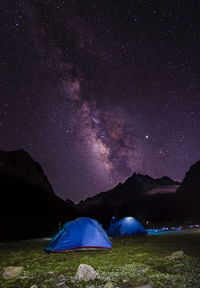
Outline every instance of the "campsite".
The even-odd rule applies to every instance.
[[[0,5],[0,224],[0,288],[200,288],[200,0],[163,1],[139,0],[1,0]]]
[[[200,278],[199,274],[200,266],[199,189],[200,161],[191,167],[176,193],[149,195],[144,195],[143,191],[153,187],[165,187],[172,184],[169,178],[154,179],[148,176],[135,174],[122,184],[107,192],[101,193],[85,200],[76,205],[71,201],[65,201],[56,196],[40,166],[25,151],[8,152],[2,153],[2,163],[5,162],[5,167],[1,172],[2,176],[1,181],[5,193],[2,198],[0,214],[4,220],[0,233],[0,288],[144,288],[200,288]],[[23,179],[27,175],[39,175],[35,178]],[[192,196],[189,203],[188,198],[189,192]],[[10,207],[10,199],[15,199]],[[90,277],[86,279],[87,274],[88,268]],[[18,166],[22,175],[18,175]],[[136,195],[139,188],[141,195]],[[37,215],[33,212],[37,210]],[[84,273],[81,269],[86,269]]]
[[[199,245],[200,241],[200,229],[195,228],[171,234],[135,237],[112,238],[112,250],[94,251],[76,251],[64,253],[46,253],[42,250],[49,244],[49,239],[35,239],[1,244],[0,270],[7,266],[23,266],[22,278],[6,280],[0,277],[0,288],[27,288],[34,287],[43,288],[67,287],[71,288],[100,287],[112,288],[110,287],[131,288],[135,287],[172,288],[178,288],[182,287],[193,288],[200,288],[200,249]],[[92,266],[98,272],[99,278],[88,282],[82,281],[75,281],[75,275],[79,265],[83,263]],[[167,257],[176,251],[183,251],[185,256],[169,260]]]

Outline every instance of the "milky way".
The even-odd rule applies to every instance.
[[[0,35],[1,39],[0,56],[1,95],[0,100],[0,149],[5,150],[25,149],[32,157],[41,164],[56,193],[64,199],[69,198],[77,202],[99,192],[105,191],[124,181],[135,172],[147,174],[153,177],[169,176],[176,180],[181,181],[189,167],[200,158],[200,67],[200,22],[199,18],[200,6],[198,1],[183,1],[172,5],[170,0],[159,3],[143,0],[129,1],[97,1],[93,0],[77,1],[21,1],[10,1],[1,2]]]
[[[68,87],[66,92],[75,109],[73,113],[72,125],[71,129],[77,131],[79,136],[79,140],[81,144],[80,151],[84,149],[87,151],[88,159],[92,159],[93,163],[97,170],[98,175],[101,175],[101,177],[112,185],[114,185],[117,181],[126,179],[127,175],[131,175],[132,171],[139,170],[142,156],[138,157],[140,152],[138,137],[131,129],[133,129],[134,125],[121,108],[117,107],[108,109],[100,109],[95,101],[84,100],[81,93],[81,86],[77,79],[67,84],[63,85]],[[130,130],[130,123],[132,127]]]

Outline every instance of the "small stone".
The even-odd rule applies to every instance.
[[[65,283],[68,279],[69,278],[62,276],[64,277],[60,277],[57,279],[56,280],[54,283],[54,286],[62,288],[68,287],[65,285]]]
[[[56,287],[63,288],[69,288],[69,286],[68,286],[64,283]]]
[[[170,260],[183,258],[185,255],[183,251],[182,250],[178,250],[180,251],[177,251],[173,253],[169,256],[166,257]]]
[[[29,288],[38,288],[38,286],[36,285],[34,285]]]
[[[103,287],[106,288],[114,288],[113,284],[110,282],[106,283],[107,284]]]
[[[145,285],[136,287],[137,288],[154,288],[149,284]]]
[[[18,278],[23,271],[23,267],[19,266],[10,266],[3,268],[3,270],[1,272],[2,275],[4,279],[9,279]]]
[[[21,279],[26,279],[30,278],[30,277],[22,275],[20,275],[16,278]]]
[[[87,281],[96,279],[98,277],[98,273],[96,272],[92,266],[85,264],[80,264],[77,270],[75,277],[75,279],[79,281],[82,280]]]
[[[52,275],[56,274],[52,271],[50,271],[46,274]]]

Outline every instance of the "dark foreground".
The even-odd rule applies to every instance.
[[[200,288],[200,229],[194,229],[189,231],[163,235],[157,235],[153,236],[112,239],[113,247],[112,251],[77,251],[59,254],[47,254],[42,251],[49,241],[44,240],[30,240],[0,245],[0,270],[7,266],[23,266],[24,270],[21,279],[4,280],[0,275],[0,288],[29,288],[34,285],[38,287],[47,288],[53,287],[57,279],[63,276],[67,277],[65,284],[68,288],[75,287],[79,288],[86,287],[121,287],[125,288],[138,287],[149,284],[149,287],[166,287],[171,288],[175,287],[184,288]],[[99,274],[99,279],[88,282],[78,282],[74,280],[75,273],[80,263],[91,265]],[[166,257],[178,250],[183,250],[186,255],[182,258],[170,260]]]

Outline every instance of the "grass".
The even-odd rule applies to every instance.
[[[150,284],[155,288],[159,287],[178,288],[200,288],[200,230],[195,229],[185,233],[177,233],[166,235],[160,235],[141,237],[136,237],[112,239],[113,249],[109,251],[77,251],[65,253],[53,253],[49,254],[42,252],[48,242],[44,240],[31,240],[5,244],[0,244],[0,270],[7,266],[23,266],[25,279],[18,279],[6,280],[0,275],[0,288],[29,288],[33,285],[44,288],[52,288],[56,279],[62,276],[67,276],[68,279],[66,283],[69,288],[81,288],[94,285],[96,287],[104,287],[108,281],[107,288],[112,283],[114,287],[130,288]],[[75,281],[74,276],[78,267],[82,263],[90,265],[99,273],[99,279],[88,283]],[[168,260],[167,256],[178,250],[183,250],[186,256],[182,259]]]

